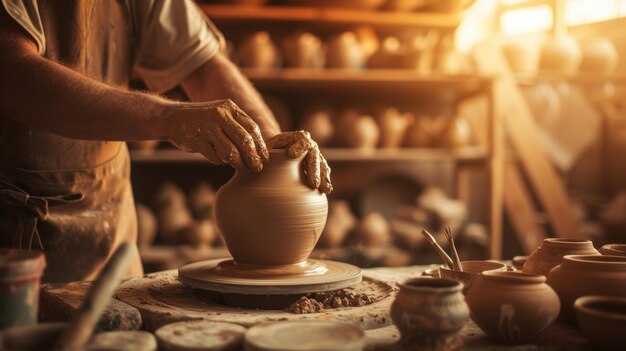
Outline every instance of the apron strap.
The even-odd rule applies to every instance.
[[[21,249],[32,249],[33,240],[36,239],[40,250],[44,250],[37,228],[38,221],[45,221],[48,215],[49,208],[64,206],[82,201],[84,196],[81,192],[52,196],[33,196],[24,190],[4,179],[0,178],[0,205],[5,205],[23,208],[24,212],[21,224],[21,230],[18,229],[19,241],[16,246]]]

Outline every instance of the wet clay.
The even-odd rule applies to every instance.
[[[318,313],[325,309],[352,307],[358,307],[373,303],[374,299],[366,294],[353,292],[346,289],[332,292],[317,293],[309,294],[300,298],[286,309],[292,313],[300,314],[311,313]]]

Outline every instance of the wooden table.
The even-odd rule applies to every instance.
[[[388,315],[380,315],[388,312],[388,308],[397,291],[395,283],[411,277],[419,276],[423,270],[433,266],[409,266],[410,267],[364,269],[364,275],[373,277],[388,284],[394,288],[389,297],[370,306],[370,310],[364,311],[357,308],[329,310],[319,314],[297,315],[280,311],[261,311],[241,310],[240,314],[248,316],[247,320],[259,321],[259,315],[268,316],[268,320],[284,319],[313,318],[323,319],[338,316],[343,319],[351,317],[360,318],[365,314],[372,313],[379,314],[371,319],[377,323],[364,323],[366,338],[366,350],[403,350],[398,343],[400,333],[390,322]],[[169,310],[160,302],[151,301],[147,298],[142,303],[132,306],[114,298],[99,323],[100,330],[132,330],[143,329],[151,331],[164,323],[184,319],[197,318],[201,315],[186,314],[186,308],[173,308]],[[589,345],[576,329],[556,323],[531,344],[525,345],[499,345],[491,342],[471,320],[461,332],[464,343],[463,350],[576,350],[592,350]],[[65,284],[42,285],[42,299],[40,308],[42,319],[48,321],[64,321],[69,319],[80,304],[82,297],[90,285],[87,282]],[[220,314],[206,309],[207,319]],[[158,277],[161,273],[153,273],[143,278]],[[237,318],[232,311],[228,311],[230,318]],[[241,323],[249,327],[250,323]]]

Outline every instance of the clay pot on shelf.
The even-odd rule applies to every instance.
[[[159,237],[162,242],[166,244],[179,244],[180,240],[178,233],[193,222],[193,217],[191,212],[186,205],[186,197],[179,187],[172,183],[166,182],[160,187],[155,196],[154,206],[157,218],[159,233]]]
[[[607,244],[603,246],[602,246],[599,251],[602,255],[621,256],[626,256],[626,244]]]
[[[579,46],[576,40],[572,37],[564,35],[560,35],[547,40],[542,46],[539,66],[541,71],[548,73],[567,74],[572,74],[577,72],[581,59],[581,54]]]
[[[425,147],[432,147],[437,146],[441,135],[446,126],[446,118],[438,117],[418,116],[414,121],[407,131],[405,138],[404,145],[408,147],[414,147],[418,148]]]
[[[616,256],[590,255],[570,255],[563,257],[562,263],[550,271],[547,277],[547,283],[556,291],[560,298],[562,307],[560,316],[563,320],[571,323],[575,321],[573,306],[574,301],[581,296],[590,295],[602,295],[622,297],[626,296],[626,257]]]
[[[340,247],[357,223],[357,219],[354,214],[353,214],[347,201],[341,200],[330,201],[327,223],[319,240],[320,246],[331,248]]]
[[[431,350],[454,350],[460,347],[462,343],[458,336],[459,332],[468,320],[469,314],[469,309],[461,292],[462,284],[454,280],[435,278],[413,278],[397,285],[400,289],[391,307],[391,317],[401,333],[401,342],[409,348],[421,348]]]
[[[297,68],[316,69],[323,68],[325,63],[325,49],[323,44],[317,36],[307,32],[297,32],[284,39],[282,47],[284,60],[287,67]]]
[[[274,149],[270,151],[270,159],[259,174],[252,174],[237,172],[230,181],[220,188],[216,195],[215,210],[215,219],[229,251],[237,263],[259,265],[290,265],[306,261],[322,232],[327,218],[328,206],[326,195],[308,187],[301,165],[303,158],[289,159],[284,149]]]
[[[313,140],[315,140],[320,147],[328,146],[331,142],[335,133],[335,127],[332,120],[333,113],[331,109],[326,107],[319,107],[321,108],[316,108],[306,113],[299,125],[299,129],[301,129],[309,132]]]
[[[454,270],[449,268],[446,266],[440,266],[439,273],[441,278],[452,279],[461,282],[464,286],[462,291],[464,295],[470,291],[475,281],[479,279],[481,273],[492,271],[507,271],[507,266],[505,264],[497,262],[476,260],[470,260],[462,262],[463,271]]]
[[[505,343],[517,344],[530,342],[553,323],[557,319],[560,309],[560,301],[554,290],[547,285],[545,276],[515,272],[483,272],[476,281],[465,297],[470,308],[472,320],[492,339]]]
[[[360,25],[352,29],[352,30],[356,35],[362,49],[364,57],[367,60],[374,54],[378,51],[381,44],[378,36],[375,30],[370,26]]]
[[[353,69],[358,69],[362,67],[364,63],[364,54],[360,44],[354,32],[344,32],[331,38],[328,42],[327,60],[326,60],[328,68]]]
[[[608,75],[614,72],[617,66],[619,57],[618,52],[613,43],[610,39],[603,37],[596,37],[582,43],[581,47],[582,57],[580,68],[580,72],[601,74]]]
[[[433,62],[434,49],[439,37],[438,31],[430,30],[415,37],[406,48],[403,59],[403,67],[407,69],[414,70],[420,73],[428,73],[432,70]]]
[[[380,132],[379,148],[397,148],[401,146],[405,136],[408,126],[413,122],[413,115],[406,113],[402,114],[395,108],[386,108],[379,112],[377,116],[377,121]]]
[[[213,221],[206,219],[200,219],[192,222],[177,234],[180,243],[189,245],[197,248],[211,246],[217,236],[215,232]]]
[[[561,263],[562,259],[565,255],[599,255],[599,252],[593,247],[593,243],[589,240],[556,238],[549,238],[544,240],[542,244],[534,251],[530,254],[522,269],[524,273],[547,275],[551,269],[555,267]]]
[[[360,244],[369,247],[380,247],[390,242],[391,236],[389,224],[385,218],[379,212],[372,212],[365,216],[354,229],[354,239]]]
[[[401,46],[399,39],[396,37],[391,36],[385,38],[378,49],[367,61],[368,68],[401,68],[404,60],[404,51]]]
[[[457,115],[450,120],[446,127],[442,132],[441,138],[439,140],[440,146],[451,148],[460,148],[465,147],[470,145],[472,141],[472,131],[469,123],[466,118],[461,116]]]
[[[260,69],[267,69],[276,68],[280,66],[281,59],[278,51],[270,36],[267,32],[261,31],[253,34],[244,39],[239,46],[237,53],[238,61],[239,66]]]
[[[577,299],[574,304],[576,312],[577,320],[583,335],[590,340],[595,348],[603,350],[621,350],[626,344],[626,297],[594,296],[586,296]]]
[[[337,121],[337,138],[341,146],[345,147],[365,149],[371,149],[375,148],[378,142],[380,134],[378,127],[375,121],[371,116],[363,115],[352,109],[341,114]]]

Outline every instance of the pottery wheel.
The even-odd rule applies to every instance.
[[[215,259],[188,264],[179,269],[179,280],[184,284],[194,288],[227,294],[266,295],[292,295],[331,291],[347,288],[360,283],[362,279],[361,269],[349,264],[332,261],[311,259],[303,263],[283,266],[259,266],[238,264],[231,259]]]

